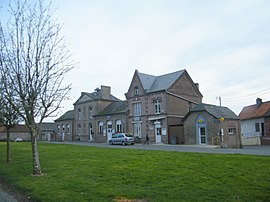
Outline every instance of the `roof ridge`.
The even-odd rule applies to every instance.
[[[184,72],[185,70],[186,69],[181,69],[183,70],[179,70],[174,72],[163,74],[155,77],[160,77],[169,75],[177,73]]]
[[[250,107],[257,106],[256,102],[255,104],[250,105],[246,106],[243,107],[245,108],[246,107]],[[261,105],[266,104],[268,104],[269,103],[270,105],[270,101],[264,101],[266,102],[262,102]]]

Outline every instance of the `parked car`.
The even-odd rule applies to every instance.
[[[17,138],[13,141],[18,142],[22,142],[23,141],[22,138]]]
[[[134,144],[134,136],[132,134],[126,133],[117,133],[119,134],[114,134],[110,140],[109,139],[109,143],[110,145],[117,144],[122,144],[123,146],[127,144],[132,145]]]

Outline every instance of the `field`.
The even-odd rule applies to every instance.
[[[5,143],[0,143],[0,179],[30,197],[34,201],[130,201],[134,200],[141,201],[270,201],[270,156],[265,156],[186,153],[162,151],[151,151],[111,148],[103,148],[72,145],[59,145],[44,143],[39,143],[39,150],[43,177],[31,177],[32,166],[31,149],[30,143],[11,143],[11,161],[8,165],[5,161],[6,148]]]

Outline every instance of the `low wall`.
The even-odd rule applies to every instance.
[[[242,144],[245,145],[261,145],[261,141],[259,136],[255,137],[243,138],[242,136]]]

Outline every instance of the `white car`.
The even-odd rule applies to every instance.
[[[114,134],[110,140],[109,139],[109,143],[110,145],[117,144],[122,144],[123,146],[127,144],[132,145],[134,144],[134,138],[132,134],[124,133],[117,133],[119,134]]]
[[[23,141],[22,138],[17,138],[13,141],[18,142],[22,142]]]

